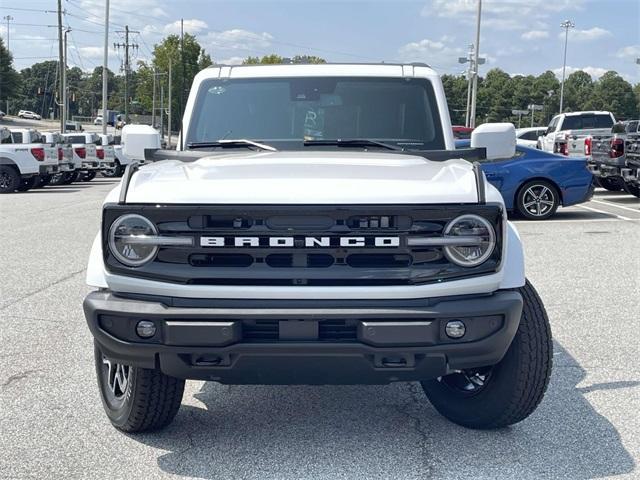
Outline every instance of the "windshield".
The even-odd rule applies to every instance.
[[[213,142],[223,139],[248,139],[274,145],[279,149],[300,149],[304,140],[368,139],[421,150],[445,149],[443,134],[433,88],[428,80],[415,78],[297,77],[291,78],[214,79],[203,82],[197,96],[185,143]]]

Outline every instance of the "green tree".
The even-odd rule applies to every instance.
[[[187,33],[184,36],[183,50],[185,56],[181,57],[181,48],[179,35],[170,35],[154,46],[151,64],[140,62],[133,89],[140,112],[151,113],[153,90],[153,71],[161,75],[156,75],[156,106],[159,107],[160,89],[164,87],[165,99],[165,109],[168,104],[168,73],[171,65],[172,75],[171,81],[172,85],[172,129],[177,129],[181,118],[180,103],[182,98],[184,108],[193,80],[198,71],[209,66],[213,63],[211,58],[197,41],[195,36]]]
[[[58,117],[58,61],[47,61],[34,64],[20,71],[20,87],[14,96],[16,100],[11,103],[15,106],[12,110],[16,110],[24,109],[33,111],[47,117],[52,113]]]
[[[464,125],[466,118],[467,81],[465,76],[444,74],[442,80],[452,124],[455,125]]]
[[[285,58],[275,54],[270,54],[262,57],[254,57],[250,56],[246,58],[243,62],[244,65],[263,64],[280,64],[284,63]]]
[[[6,104],[6,100],[12,98],[18,91],[20,87],[20,76],[13,67],[13,57],[9,50],[4,46],[4,41],[0,36],[0,104],[3,109]]]
[[[579,111],[585,109],[586,105],[592,99],[594,86],[590,75],[583,71],[577,71],[570,74],[565,81],[563,107],[565,111]]]
[[[283,57],[274,53],[261,57],[255,56],[249,56],[243,60],[242,65],[268,64],[322,64],[326,63],[326,60],[320,57],[309,55],[296,55],[292,58],[284,57]]]
[[[618,120],[633,118],[638,115],[638,107],[632,86],[614,71],[608,71],[596,82],[593,91],[593,108],[611,111]]]
[[[547,124],[550,120],[559,111],[560,83],[554,73],[548,70],[535,79],[531,93],[532,104],[543,105],[543,111],[537,112],[535,124]]]
[[[492,122],[500,121],[511,116],[511,111],[513,107],[513,94],[511,82],[511,77],[505,72],[498,68],[494,68],[489,71],[483,81],[478,85],[478,100],[476,124],[482,123],[481,120]]]

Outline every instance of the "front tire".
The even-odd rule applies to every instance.
[[[179,409],[186,381],[165,375],[157,369],[147,369],[119,364],[105,357],[96,342],[94,344],[94,353],[96,370],[101,399],[106,413],[113,426],[122,431],[133,433],[162,429],[171,423]]]
[[[547,315],[541,300],[532,285],[527,281],[524,287],[517,289],[522,295],[524,303],[520,324],[513,340],[505,356],[497,365],[467,370],[424,382],[422,386],[428,398],[439,413],[455,423],[469,428],[480,429],[491,429],[502,428],[524,420],[535,410],[542,399],[548,384],[552,368],[552,341],[550,327]]]
[[[516,198],[516,208],[519,214],[523,217],[530,220],[544,220],[549,218],[555,214],[560,204],[560,196],[556,187],[549,182],[544,180],[534,180],[524,184],[518,191]]]

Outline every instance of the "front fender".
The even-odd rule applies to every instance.
[[[87,285],[97,288],[108,288],[107,282],[105,276],[104,266],[102,254],[102,247],[101,234],[99,231],[94,240],[90,253],[87,270],[86,279]]]
[[[524,286],[525,282],[525,276],[524,253],[522,243],[515,225],[511,222],[507,222],[506,248],[503,269],[503,277],[499,287],[503,289],[518,288]]]

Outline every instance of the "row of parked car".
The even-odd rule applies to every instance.
[[[622,122],[616,122],[614,115],[607,111],[584,111],[559,114],[552,119],[548,127],[536,127],[517,130],[518,144],[557,154],[565,157],[586,158],[590,170],[594,175],[599,185],[608,190],[615,191],[625,190],[640,199],[640,177],[633,153],[637,150],[640,133],[640,120],[629,120]],[[626,154],[632,151],[632,155]]]
[[[99,172],[105,176],[117,176],[122,175],[125,165],[131,161],[123,154],[121,146],[117,145],[112,135],[103,135],[95,133],[78,132],[61,134],[56,132],[41,132],[32,128],[10,128],[2,127],[0,131],[0,193],[9,193],[52,185],[66,185],[79,181],[92,181]]]
[[[43,132],[30,128],[12,128],[0,127],[0,193],[8,193],[19,192],[48,185],[65,185],[80,181],[91,181],[98,173],[106,177],[119,177],[123,175],[126,166],[134,162],[145,164],[145,148],[160,148],[160,136],[157,130],[145,125],[129,125],[124,127],[120,136],[107,135],[85,132],[62,133],[54,132]]]

